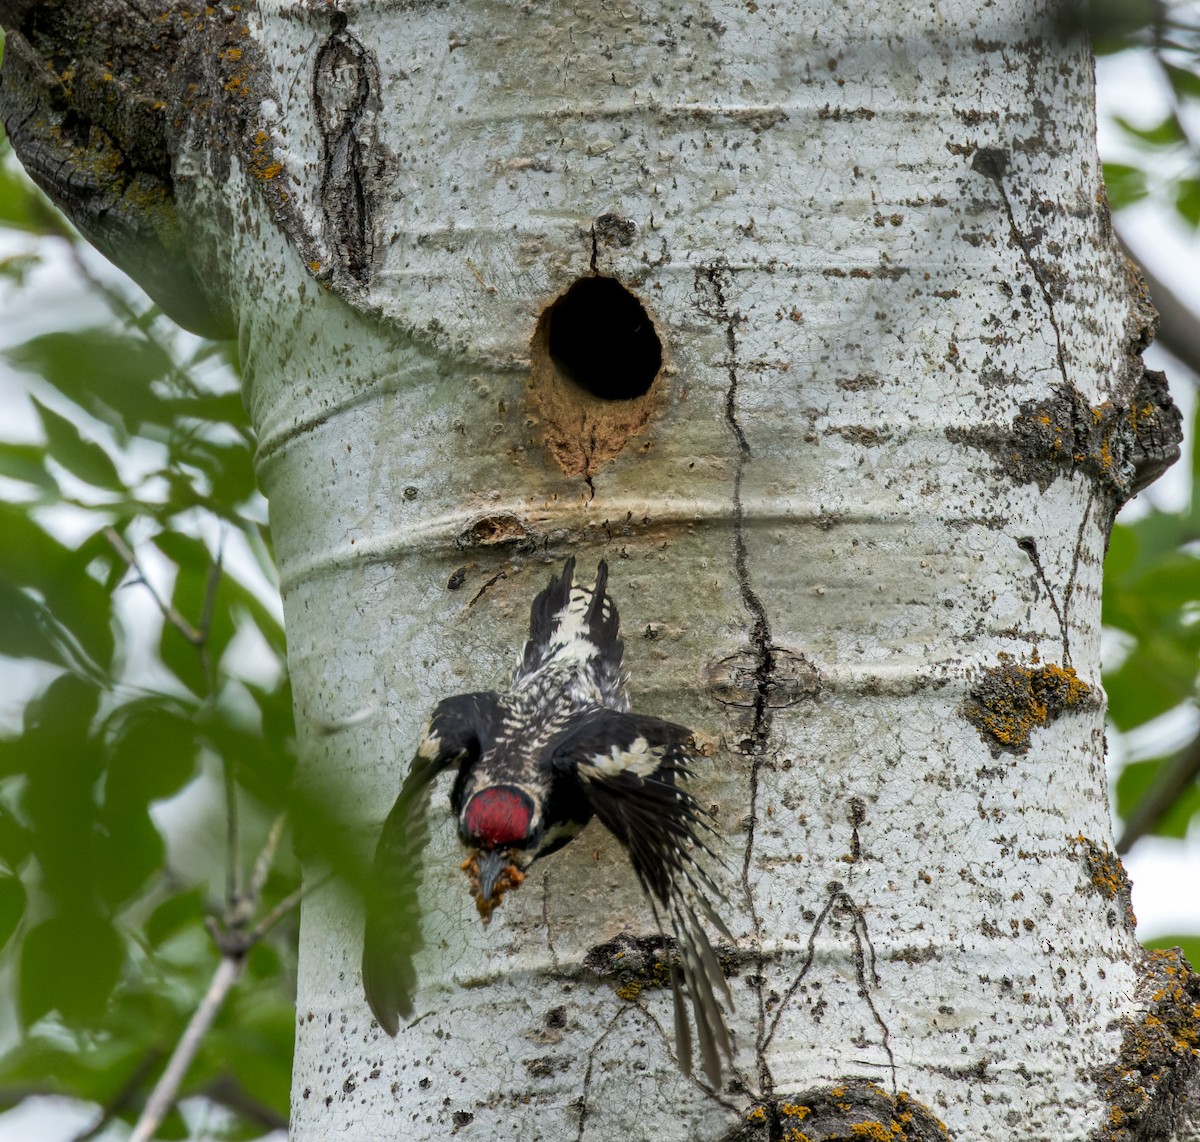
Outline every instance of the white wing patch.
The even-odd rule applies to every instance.
[[[432,717],[426,724],[420,739],[416,755],[423,761],[432,761],[438,756],[441,750],[441,742],[440,735],[432,729]]]
[[[596,777],[615,777],[627,772],[639,777],[651,776],[659,767],[661,760],[659,752],[653,749],[644,737],[639,736],[626,750],[614,744],[610,753],[593,755],[587,762],[580,762],[579,769],[585,776]]]

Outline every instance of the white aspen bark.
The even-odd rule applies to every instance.
[[[589,972],[601,944],[654,927],[620,852],[599,828],[544,863],[484,931],[473,915],[443,788],[436,796],[425,888],[428,940],[416,1017],[393,1042],[373,1027],[358,981],[359,921],[332,895],[305,905],[293,1137],[437,1137],[461,1128],[480,1138],[713,1138],[768,1118],[794,1129],[780,1106],[822,1106],[820,1088],[860,1079],[929,1107],[953,1137],[1087,1138],[1110,1114],[1095,1073],[1118,1055],[1135,988],[1133,921],[1102,874],[1110,860],[1098,656],[1100,567],[1124,456],[1101,456],[1133,396],[1141,321],[1108,229],[1093,139],[1090,57],[1025,4],[955,7],[933,17],[902,6],[539,7],[359,8],[347,33],[379,65],[369,131],[387,172],[378,183],[364,304],[385,319],[368,323],[322,298],[280,307],[272,277],[297,273],[272,226],[234,255],[245,276],[245,361],[282,573],[298,708],[308,764],[353,786],[366,821],[386,813],[429,708],[447,693],[503,685],[523,638],[529,600],[565,554],[610,559],[637,707],[694,726],[719,744],[698,786],[719,811],[733,931],[738,1073],[720,1093],[683,1078],[673,1058],[667,992]],[[593,272],[616,278],[644,302],[666,350],[647,425],[627,441],[570,449],[574,422],[540,397],[535,330],[544,307]],[[272,69],[303,76],[323,22],[288,7],[263,22]],[[288,169],[315,170],[323,146],[306,83],[277,109]],[[295,188],[317,231],[322,189],[312,176]],[[1096,439],[1063,440],[1095,409]],[[1031,449],[1021,432],[1052,421]],[[598,422],[610,410],[573,397]]]
[[[457,691],[504,686],[525,636],[529,601],[569,554],[585,573],[603,556],[623,623],[634,708],[692,726],[714,747],[694,786],[718,817],[738,1059],[722,1091],[679,1073],[660,965],[621,963],[609,941],[654,934],[649,911],[618,847],[598,826],[542,863],[482,929],[467,890],[443,781],[435,794],[423,890],[427,930],[416,1016],[392,1041],[373,1024],[359,982],[361,919],[343,897],[322,892],[304,903],[292,1138],[307,1140],[463,1137],[487,1139],[1151,1138],[1124,1130],[1186,1055],[1158,1045],[1153,1082],[1127,1046],[1147,1026],[1127,884],[1110,844],[1099,667],[1101,563],[1114,510],[1146,477],[1147,436],[1171,437],[1169,400],[1140,366],[1149,320],[1110,233],[1094,139],[1090,53],[1055,30],[1050,2],[942,3],[489,3],[268,4],[232,17],[213,66],[225,92],[247,92],[239,146],[216,150],[196,109],[175,162],[177,188],[213,290],[231,296],[280,567],[303,761],[313,782],[345,788],[371,845],[434,702]],[[642,302],[662,344],[664,366],[646,396],[605,403],[565,382],[546,345],[544,314],[575,282],[613,277]],[[1154,1000],[1192,977],[1162,963]],[[598,354],[617,333],[601,326],[582,352]]]

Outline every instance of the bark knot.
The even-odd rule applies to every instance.
[[[858,1080],[850,1080],[837,1085],[813,1088],[797,1094],[780,1094],[759,1102],[746,1114],[744,1122],[724,1137],[723,1142],[747,1142],[767,1138],[784,1142],[840,1142],[846,1138],[866,1142],[948,1142],[952,1137],[945,1125],[924,1105],[905,1092],[890,1094],[875,1084]]]
[[[1074,386],[1062,385],[1048,399],[1023,403],[1009,425],[987,425],[976,428],[947,427],[947,439],[986,451],[1019,484],[1034,482],[1043,493],[1058,475],[1083,472],[1120,505],[1144,488],[1180,456],[1181,416],[1171,399],[1163,373],[1143,369],[1129,404],[1121,406],[1109,400],[1092,407]]]
[[[1141,960],[1135,1001],[1139,1012],[1122,1020],[1122,1044],[1115,1060],[1095,1073],[1097,1083],[1108,1109],[1107,1119],[1090,1137],[1090,1142],[1158,1142],[1167,1138],[1194,1137],[1195,1125],[1200,1118],[1200,978],[1178,948],[1147,951]]]

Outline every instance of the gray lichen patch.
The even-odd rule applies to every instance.
[[[596,977],[609,983],[622,999],[632,1000],[647,988],[663,988],[669,986],[672,964],[677,962],[676,941],[666,936],[637,937],[623,933],[613,939],[590,948],[584,959],[584,967]]]
[[[1063,713],[1090,700],[1091,688],[1078,678],[1073,668],[1050,664],[1032,666],[1006,661],[983,672],[961,709],[962,715],[978,730],[983,741],[995,750],[1021,754],[1029,749],[1033,729],[1047,726]]]
[[[1096,1081],[1108,1109],[1107,1119],[1090,1137],[1092,1142],[1159,1142],[1164,1139],[1194,1136],[1194,1124],[1200,1117],[1200,978],[1178,949],[1147,951],[1140,962],[1136,998],[1138,1013],[1123,1020],[1121,1047],[1115,1060],[1095,1073]]]
[[[672,969],[680,965],[677,939],[666,935],[638,936],[623,932],[614,938],[589,949],[583,960],[583,967],[596,978],[609,984],[620,998],[634,1001],[645,989],[660,989],[670,986]],[[737,978],[740,965],[748,958],[732,947],[718,946],[713,948],[721,971],[727,979]]]
[[[1171,400],[1163,373],[1143,369],[1129,406],[1119,407],[1108,400],[1093,408],[1073,386],[1060,386],[1048,399],[1024,403],[1009,425],[988,425],[976,428],[947,427],[947,439],[983,450],[993,457],[1017,483],[1035,483],[1044,492],[1057,476],[1081,471],[1114,497],[1118,506],[1151,482],[1178,458],[1182,434],[1180,413]]]

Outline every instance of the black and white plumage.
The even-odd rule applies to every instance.
[[[519,886],[529,865],[573,840],[595,815],[623,845],[660,923],[667,920],[676,939],[679,965],[671,969],[679,1063],[690,1074],[692,1047],[685,997],[689,1000],[705,1075],[718,1086],[724,1057],[732,1058],[732,1043],[716,993],[730,1002],[729,990],[701,919],[732,941],[709,899],[722,896],[701,861],[711,854],[703,835],[711,830],[707,813],[679,782],[691,774],[692,731],[654,717],[630,713],[623,673],[618,611],[607,593],[607,564],[601,560],[592,586],[575,581],[573,557],[532,603],[529,638],[507,691],[462,694],[439,701],[425,728],[414,759],[380,836],[368,898],[362,969],[366,998],[382,1029],[395,1036],[401,1016],[410,1016],[415,983],[413,955],[421,943],[418,898],[422,853],[428,838],[427,811],[434,778],[452,765],[459,769],[450,795],[461,841],[470,854],[463,864],[485,925],[506,892]]]

